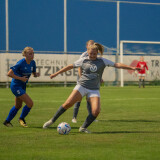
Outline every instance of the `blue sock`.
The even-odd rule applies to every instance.
[[[22,112],[20,116],[21,119],[23,119],[27,116],[31,109],[32,108],[30,108],[26,105],[25,105],[22,110]]]
[[[17,113],[19,109],[15,108],[15,106],[13,106],[10,111],[8,117],[7,116],[6,121],[10,122],[15,116]]]

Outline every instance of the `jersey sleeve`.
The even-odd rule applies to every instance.
[[[146,64],[145,62],[145,66],[148,71],[148,69],[147,62]]]
[[[14,73],[18,71],[19,70],[21,66],[21,62],[19,61],[16,63],[17,64],[9,68],[12,69]]]
[[[102,57],[103,63],[104,61],[105,66],[112,67],[114,67],[115,63],[107,59],[103,58]]]
[[[81,58],[79,59],[73,63],[73,66],[74,68],[81,67],[83,62],[85,58]]]
[[[138,62],[136,67],[140,67],[139,64],[139,62]]]
[[[33,61],[33,71],[31,72],[35,73],[36,71],[36,63],[37,62]]]

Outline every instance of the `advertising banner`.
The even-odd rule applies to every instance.
[[[78,70],[79,69],[75,68],[71,70],[61,74],[51,80],[49,77],[49,75],[56,72],[62,68],[74,62],[79,59],[80,55],[60,54],[35,54],[35,58],[34,59],[36,63],[37,67],[37,72],[39,72],[41,77],[35,78],[31,76],[30,81],[31,82],[50,82],[54,81],[59,82],[69,81],[70,82],[74,82],[77,80]],[[10,80],[12,79],[7,76],[7,73],[10,67],[16,64],[18,60],[23,59],[22,54],[15,54],[11,53],[7,54],[8,53],[0,54],[0,82],[12,81]],[[146,80],[149,81],[160,79],[160,56],[146,56],[144,57],[149,69],[150,74],[146,75]],[[116,71],[115,73],[115,68],[111,67],[106,67],[103,74],[103,80],[106,81],[115,81],[115,77]],[[123,63],[131,66],[136,66],[138,62],[140,57],[138,56],[123,56]],[[124,81],[137,81],[138,78],[134,71],[129,70],[125,70],[123,71],[124,77]],[[115,56],[111,55],[110,56],[106,55],[102,56],[114,62],[115,60]],[[118,71],[119,75],[119,81],[120,79],[120,70]]]

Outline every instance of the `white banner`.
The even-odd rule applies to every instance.
[[[55,78],[51,80],[49,77],[50,74],[54,73],[63,67],[67,65],[71,64],[78,59],[79,59],[80,55],[49,54],[35,54],[35,58],[34,59],[36,63],[37,67],[37,72],[39,72],[41,77],[35,78],[31,76],[30,81],[31,82],[48,82],[57,81],[61,82],[64,81],[68,81],[72,82],[77,80],[78,69],[76,68],[59,75]],[[11,66],[15,65],[17,61],[23,58],[21,54],[15,54],[11,53],[7,54],[8,53],[4,53],[0,54],[0,82],[12,81],[11,80],[7,75],[8,70]],[[150,73],[151,74],[147,75],[146,80],[151,81],[156,79],[160,79],[160,56],[145,56],[145,61],[146,61],[149,68]],[[103,80],[106,81],[115,81],[115,68],[110,67],[106,67],[103,74]],[[138,79],[137,75],[133,71],[129,70],[125,70],[124,73],[124,80],[127,81],[137,81]],[[136,66],[137,63],[139,59],[139,57],[135,56],[122,56],[124,57],[123,62],[128,65],[135,66]],[[115,56],[106,56],[105,54],[104,58],[106,58],[114,62],[115,60]]]

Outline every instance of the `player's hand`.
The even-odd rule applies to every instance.
[[[137,70],[135,70],[135,74],[138,74]]]
[[[20,80],[24,82],[25,82],[29,79],[28,78],[27,76],[23,76],[23,78],[22,76]]]
[[[50,75],[50,79],[51,79],[57,76],[57,74],[55,73]]]
[[[134,67],[134,70],[137,71],[141,71],[143,69],[136,67]]]
[[[39,77],[40,75],[41,74],[36,72],[35,75],[35,77]]]
[[[149,74],[149,70],[147,70],[147,74]]]

